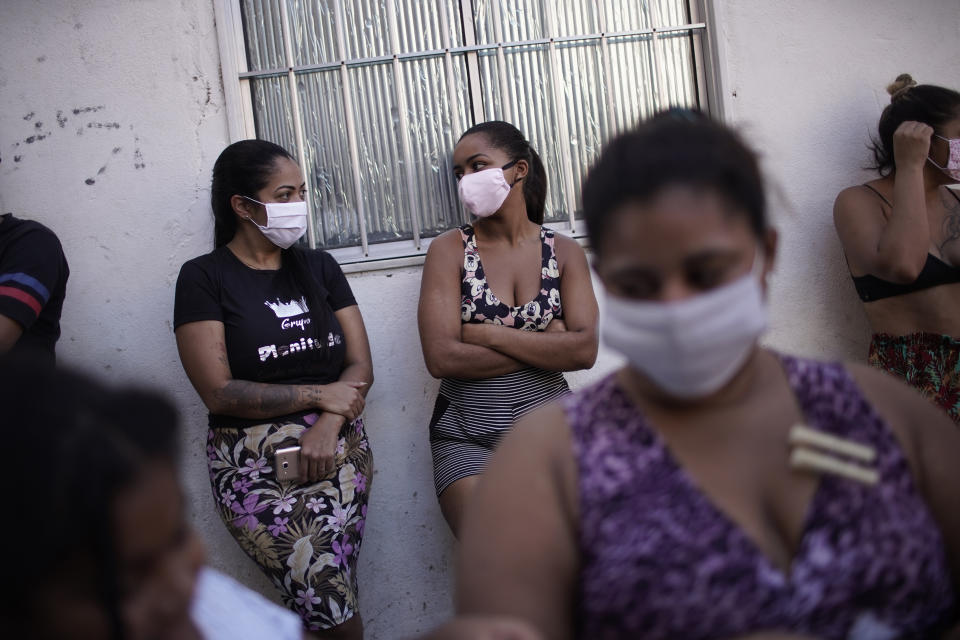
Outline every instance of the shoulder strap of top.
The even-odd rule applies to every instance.
[[[458,228],[465,249],[470,245],[473,240],[475,236],[473,228],[470,224],[464,224]]]
[[[555,234],[554,230],[541,226],[541,242],[548,247],[548,251],[542,252],[542,266],[545,267],[549,265],[549,260],[556,258],[555,247]]]
[[[954,189],[947,187],[947,191],[959,202],[960,202],[960,196]]]
[[[887,200],[888,199],[876,189],[868,184],[864,183],[862,186],[866,187],[873,192],[882,199],[884,203],[888,206],[892,208],[892,204]]]

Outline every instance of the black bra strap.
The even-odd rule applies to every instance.
[[[959,203],[960,201],[960,197],[955,190],[948,187],[947,186],[947,191],[953,195],[955,199],[957,199]]]
[[[892,208],[892,204],[876,189],[868,184],[864,183],[863,186],[874,192],[877,196],[881,198],[886,205]]]

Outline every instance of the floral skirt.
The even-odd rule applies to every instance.
[[[922,332],[901,336],[894,336],[886,334],[875,334],[872,339],[868,358],[871,365],[900,377],[944,410],[960,426],[960,341],[949,336]]]
[[[273,471],[273,451],[296,443],[307,425],[292,423],[266,423],[242,429],[210,429],[208,436],[208,463],[213,493],[219,515],[240,546],[259,566],[280,591],[284,604],[300,615],[309,630],[321,630],[344,623],[357,612],[358,593],[356,567],[366,516],[374,462],[361,418],[344,425],[339,435],[336,458],[337,474],[315,483],[278,482]]]

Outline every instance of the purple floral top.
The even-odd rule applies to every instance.
[[[461,314],[463,323],[482,322],[504,325],[523,330],[534,331],[543,331],[554,317],[562,317],[562,308],[560,298],[560,275],[554,247],[554,231],[542,227],[540,232],[542,252],[541,269],[541,290],[535,298],[523,305],[511,307],[497,299],[487,283],[477,247],[474,228],[468,224],[459,228],[464,246],[463,276],[461,284]]]
[[[601,640],[618,638],[685,639],[729,638],[762,630],[789,631],[826,639],[929,638],[954,619],[956,602],[941,534],[915,484],[904,455],[887,424],[867,402],[843,366],[781,356],[789,381],[809,426],[876,447],[881,482],[872,487],[831,475],[822,476],[808,513],[799,548],[788,576],[774,566],[737,525],[715,506],[672,457],[655,430],[637,410],[611,376],[563,400],[579,470],[581,568],[576,601],[577,637]]]

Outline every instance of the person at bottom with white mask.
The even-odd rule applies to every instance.
[[[29,425],[30,429],[8,429],[5,442],[21,455],[10,456],[5,468],[10,478],[23,478],[30,490],[10,492],[5,503],[18,522],[29,523],[27,536],[23,527],[7,526],[0,529],[2,548],[11,550],[4,562],[4,581],[11,585],[0,601],[0,626],[5,638],[51,640],[307,640],[299,617],[206,565],[204,545],[188,519],[190,501],[178,479],[180,428],[176,408],[156,390],[132,387],[111,388],[81,372],[51,367],[44,359],[21,353],[0,355],[0,402],[11,425]]]
[[[596,271],[606,290],[607,304],[601,317],[601,338],[627,358],[625,366],[596,383],[525,416],[496,451],[465,514],[458,561],[456,609],[460,616],[506,616],[529,623],[547,639],[867,638],[942,637],[957,630],[957,583],[960,567],[960,468],[954,463],[960,436],[944,415],[905,384],[870,368],[804,359],[771,351],[758,345],[767,324],[766,279],[776,257],[777,235],[767,224],[763,186],[755,156],[732,131],[695,112],[674,109],[611,141],[583,184],[583,205]]]

